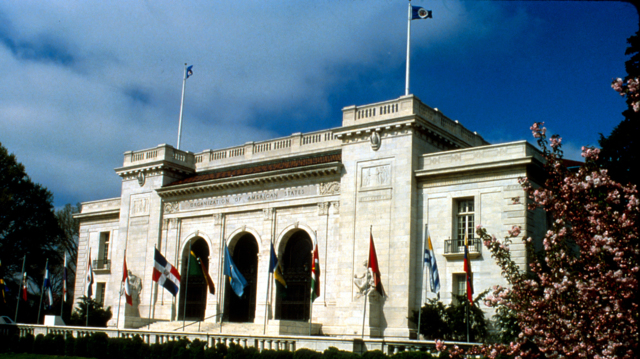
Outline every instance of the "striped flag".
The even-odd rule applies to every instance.
[[[87,268],[85,284],[85,295],[87,298],[91,298],[93,294],[92,289],[92,288],[94,281],[94,277],[91,260],[91,249],[89,249],[89,252]]]
[[[287,285],[285,280],[282,274],[282,270],[279,261],[277,257],[272,242],[271,247],[271,251],[269,270],[270,273],[273,273],[274,279],[276,283],[277,293],[282,297],[286,297],[286,291]]]
[[[435,293],[439,292],[440,288],[439,274],[438,271],[435,255],[433,248],[431,239],[430,234],[427,227],[427,230],[425,234],[426,238],[425,243],[424,263],[429,267],[430,271],[430,282],[431,292]]]
[[[316,242],[313,252],[311,267],[311,302],[316,301],[314,300],[320,296],[320,281],[319,283],[320,273],[318,247]]]
[[[156,282],[162,286],[170,292],[175,296],[178,295],[181,277],[177,269],[166,260],[155,247],[154,260],[154,265],[152,277],[152,280]]]
[[[27,276],[26,272],[24,272],[23,277],[23,282],[22,295],[22,299],[25,301],[27,301]]]
[[[65,252],[64,256],[63,273],[63,302],[66,301],[67,301],[67,256]]]
[[[466,234],[465,235],[464,258],[464,270],[466,274],[466,278],[467,296],[470,304],[473,304],[473,300],[472,298],[473,294],[472,275],[469,258],[468,257],[468,238]]]
[[[48,266],[48,262],[47,260],[45,271],[44,282],[43,287],[47,296],[46,297],[48,301],[45,304],[45,309],[48,309],[52,307],[53,303],[52,291],[49,272]]]
[[[124,292],[127,304],[132,306],[132,298],[129,280],[128,277],[128,273],[126,261],[126,252],[125,250],[125,255],[123,263],[123,276],[122,283],[123,281]]]

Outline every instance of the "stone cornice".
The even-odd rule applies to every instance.
[[[231,188],[237,188],[262,184],[288,181],[309,178],[340,175],[343,167],[341,163],[332,162],[328,163],[266,172],[204,181],[192,183],[186,183],[167,187],[157,190],[158,195],[163,198],[167,198],[175,196],[189,195],[199,193],[204,193]]]
[[[116,168],[115,171],[123,180],[131,180],[136,179],[139,173],[143,173],[149,177],[157,176],[169,173],[173,173],[181,175],[188,175],[194,173],[194,169],[188,167],[173,163],[160,160],[135,166],[131,166]]]
[[[92,219],[104,218],[109,217],[118,218],[120,213],[120,209],[119,208],[117,209],[112,209],[101,211],[92,212],[86,213],[77,213],[73,215],[73,218],[81,220]]]

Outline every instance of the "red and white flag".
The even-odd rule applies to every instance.
[[[126,261],[126,251],[123,266],[123,277],[122,281],[124,284],[124,292],[127,304],[132,306],[132,299],[130,285],[128,277],[128,273]]]
[[[368,264],[368,268],[370,269],[374,279],[374,284],[375,290],[379,292],[379,295],[386,296],[382,283],[381,278],[375,247],[373,240],[372,234],[370,231],[370,247]]]

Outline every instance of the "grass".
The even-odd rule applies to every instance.
[[[5,359],[87,359],[83,357],[73,357],[57,355],[52,355],[30,354],[26,354],[22,353],[24,354],[0,354],[0,358]]]

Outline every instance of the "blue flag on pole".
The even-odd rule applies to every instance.
[[[187,80],[192,74],[193,76],[193,72],[192,69],[193,65],[191,65],[187,67],[186,72],[186,76]]]
[[[426,10],[422,7],[416,6],[412,6],[412,16],[411,20],[417,20],[429,18],[432,18],[432,11],[430,10]]]
[[[432,244],[429,232],[427,228],[426,235],[426,240],[425,247],[424,260],[425,264],[429,267],[430,271],[430,282],[431,292],[435,293],[439,292],[440,288],[439,275],[435,255]]]
[[[47,295],[48,302],[44,304],[46,309],[47,309],[51,308],[53,303],[52,292],[51,284],[49,274],[48,263],[47,261],[45,272],[44,283],[43,287],[44,287],[45,292]]]
[[[244,293],[244,289],[247,285],[247,282],[238,269],[232,259],[227,246],[225,245],[224,270],[224,275],[229,278],[229,282],[233,290],[237,296],[241,297]]]

